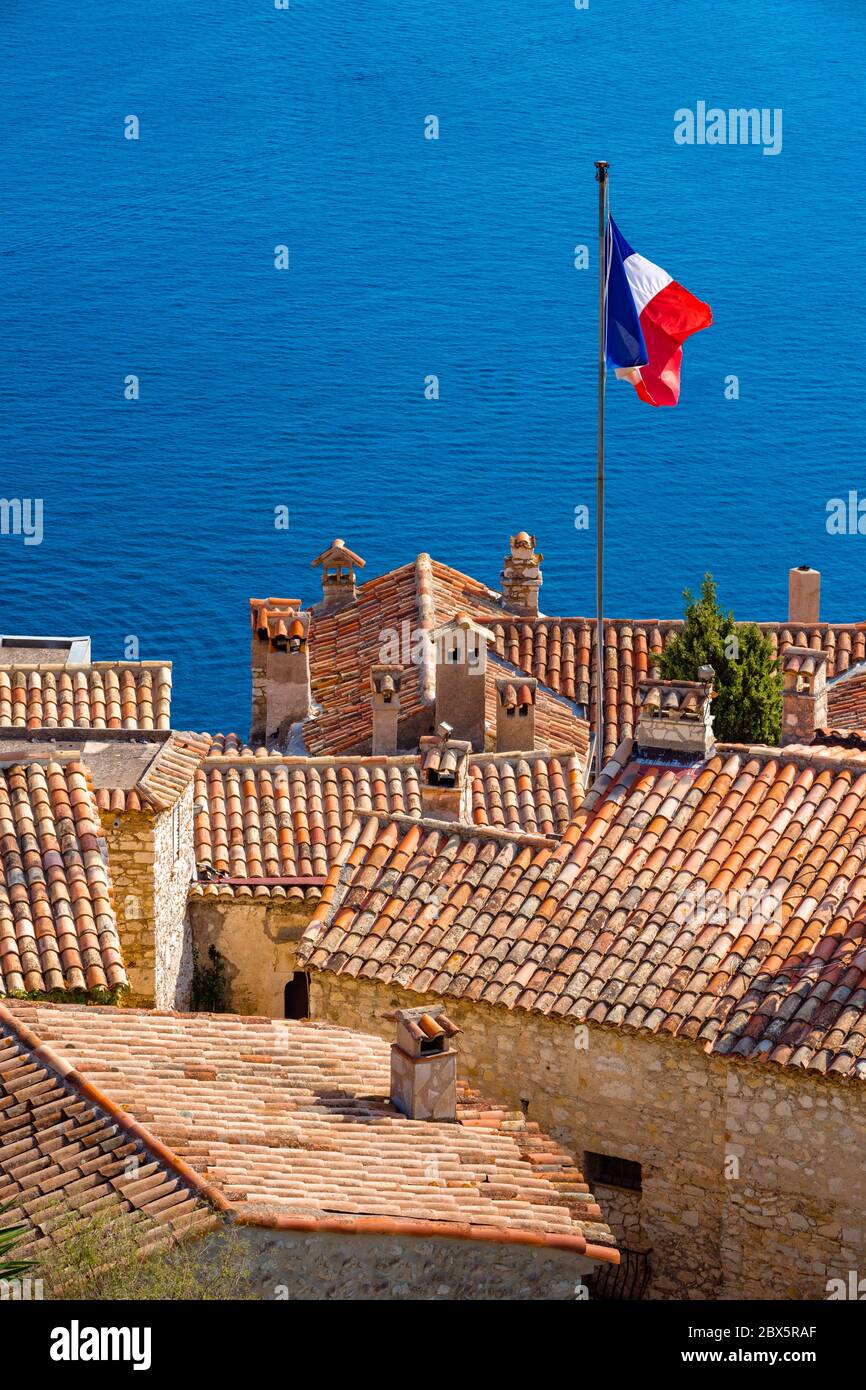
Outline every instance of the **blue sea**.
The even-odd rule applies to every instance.
[[[827,535],[827,500],[866,486],[863,464],[864,172],[866,9],[847,0],[721,4],[716,0],[593,0],[581,11],[569,0],[293,0],[285,11],[269,0],[5,3],[1,17],[3,186],[0,376],[0,496],[44,499],[43,543],[0,535],[0,632],[91,633],[95,658],[121,657],[132,635],[142,657],[174,661],[174,721],[183,728],[248,729],[249,595],[319,595],[310,560],[338,534],[365,557],[369,576],[426,551],[495,585],[509,532],[531,529],[545,555],[544,611],[591,613],[594,601],[594,532],[575,528],[575,507],[594,507],[597,301],[595,159],[610,161],[611,209],[628,241],[713,306],[715,325],[686,344],[680,406],[654,411],[616,380],[608,382],[607,612],[622,616],[678,615],[682,588],[712,570],[723,602],[741,617],[783,617],[788,566],[805,562],[823,570],[823,617],[866,620],[866,537]],[[783,150],[674,143],[674,112],[698,105],[782,109]],[[575,246],[590,246],[590,269],[575,269]],[[139,378],[139,400],[124,399],[127,377]],[[288,247],[289,269],[275,269],[275,247]],[[429,376],[439,378],[439,400],[424,399]],[[139,139],[124,138],[129,115],[138,116]],[[725,399],[728,377],[738,377],[739,400]]]

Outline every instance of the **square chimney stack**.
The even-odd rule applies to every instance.
[[[271,597],[250,600],[252,636],[252,679],[253,685],[251,742],[285,740],[292,725],[307,718],[310,710],[311,694],[308,642],[311,614],[300,610],[300,600]]]
[[[476,751],[483,751],[485,741],[487,647],[495,640],[492,632],[475,621],[464,612],[458,612],[451,621],[442,625],[433,633],[436,655],[436,692],[435,715],[437,725],[448,724],[458,739],[467,740]]]
[[[498,752],[513,751],[532,751],[535,747],[535,722],[537,682],[535,678],[520,675],[496,678],[496,748]]]
[[[542,584],[541,565],[544,556],[536,550],[536,538],[522,531],[510,538],[510,550],[504,561],[500,576],[502,601],[510,609],[526,616],[535,617],[539,611],[539,592]]]
[[[413,1120],[457,1121],[456,1049],[450,1043],[460,1030],[445,1014],[441,1004],[427,1007],[399,1009],[386,1017],[396,1021],[396,1039],[391,1048],[390,1099],[401,1113]]]
[[[337,608],[353,600],[357,593],[355,569],[364,567],[366,562],[357,554],[349,549],[342,538],[336,538],[329,547],[318,555],[311,563],[311,567],[318,567],[322,569],[322,587],[323,593],[322,604],[325,609]]]
[[[392,755],[397,752],[400,703],[400,688],[402,668],[395,665],[378,665],[371,668],[371,696],[373,727],[372,734],[372,754],[378,756]]]
[[[806,648],[791,646],[786,649],[782,658],[783,682],[783,707],[780,746],[792,743],[811,744],[816,731],[827,725],[828,713],[826,678],[827,658],[823,652]]]
[[[820,572],[804,565],[789,570],[789,587],[788,624],[800,627],[817,625],[820,621],[820,595],[821,579]]]
[[[698,681],[651,680],[641,683],[639,695],[640,702],[637,733],[637,745],[640,753],[687,760],[704,759],[713,752],[714,738],[711,708],[713,669],[709,666],[701,666]]]
[[[470,793],[468,773],[469,756],[472,750],[469,741],[453,739],[451,726],[442,724],[436,734],[423,736],[419,742],[421,765],[421,797],[423,817],[447,821],[470,822]]]

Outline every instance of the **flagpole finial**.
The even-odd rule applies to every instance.
[[[595,161],[596,175],[596,180],[603,183],[607,180],[609,165],[607,161]]]

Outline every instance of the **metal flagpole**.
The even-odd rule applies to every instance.
[[[606,251],[608,162],[596,160],[595,164],[599,193],[599,321],[597,497],[596,614],[596,776],[601,775],[604,759],[604,678],[603,660],[604,648],[603,607],[604,488],[604,407],[606,364],[606,318],[607,262]]]

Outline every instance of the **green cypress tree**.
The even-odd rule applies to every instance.
[[[735,624],[732,612],[724,613],[718,605],[715,584],[710,574],[706,574],[697,600],[688,589],[684,591],[685,623],[658,660],[662,679],[696,680],[699,666],[706,664],[713,666],[715,696],[712,705],[715,737],[722,742],[777,744],[780,737],[782,705],[782,676],[769,637],[764,636],[755,624]]]

